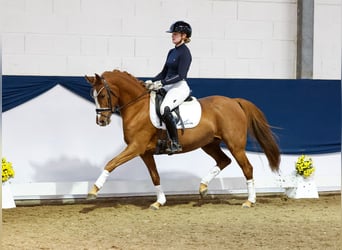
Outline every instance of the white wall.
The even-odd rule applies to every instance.
[[[314,79],[341,79],[341,0],[315,0],[315,9],[314,13],[315,17],[314,36]]]
[[[173,21],[182,19],[191,23],[193,27],[193,41],[189,44],[194,58],[189,77],[200,77],[227,78],[233,77],[246,78],[295,78],[296,42],[296,0],[189,0],[185,1],[181,0],[1,0],[0,19],[3,47],[3,73],[18,75],[83,75],[115,68],[124,69],[136,76],[153,76],[159,72],[164,62],[167,51],[172,47],[169,34],[165,32]],[[315,78],[340,79],[340,64],[341,4],[339,0],[316,0],[315,9],[315,62],[314,74]]]

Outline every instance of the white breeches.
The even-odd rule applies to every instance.
[[[167,93],[161,105],[160,111],[162,116],[164,114],[164,110],[167,106],[172,110],[184,102],[184,101],[190,94],[190,89],[186,81],[182,80],[174,84],[167,85],[163,87],[167,92]]]

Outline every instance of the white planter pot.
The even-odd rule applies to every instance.
[[[8,181],[4,183],[2,183],[2,208],[4,209],[15,208],[16,206],[11,189],[10,184]]]
[[[319,197],[316,184],[313,177],[307,178],[305,178],[299,175],[295,175],[294,178],[293,185],[291,186],[285,187],[285,193],[289,198],[293,198],[297,199],[302,198],[319,198]]]

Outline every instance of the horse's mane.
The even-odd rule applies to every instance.
[[[125,78],[127,78],[134,81],[135,82],[143,86],[143,81],[142,81],[138,79],[134,76],[126,71],[121,71],[117,69],[112,70],[114,71],[107,71],[102,74],[120,75],[124,77]]]

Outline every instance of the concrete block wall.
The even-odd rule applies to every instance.
[[[98,73],[116,68],[127,71],[138,77],[150,77],[158,74],[164,63],[167,52],[172,46],[170,35],[164,32],[175,20],[184,20],[190,22],[193,28],[193,39],[189,45],[193,56],[193,62],[188,77],[233,78],[295,78],[296,52],[296,0],[137,0],[0,0],[0,30],[2,34],[3,74],[14,75],[80,75]],[[336,0],[322,1],[316,0],[315,41],[315,77],[333,79],[340,78],[340,48],[335,41],[336,34],[341,31],[341,23],[336,21],[341,19],[340,1]]]
[[[341,6],[341,0],[315,0],[315,10],[314,15],[315,15],[314,38],[314,79],[341,79],[341,16],[342,9]]]

